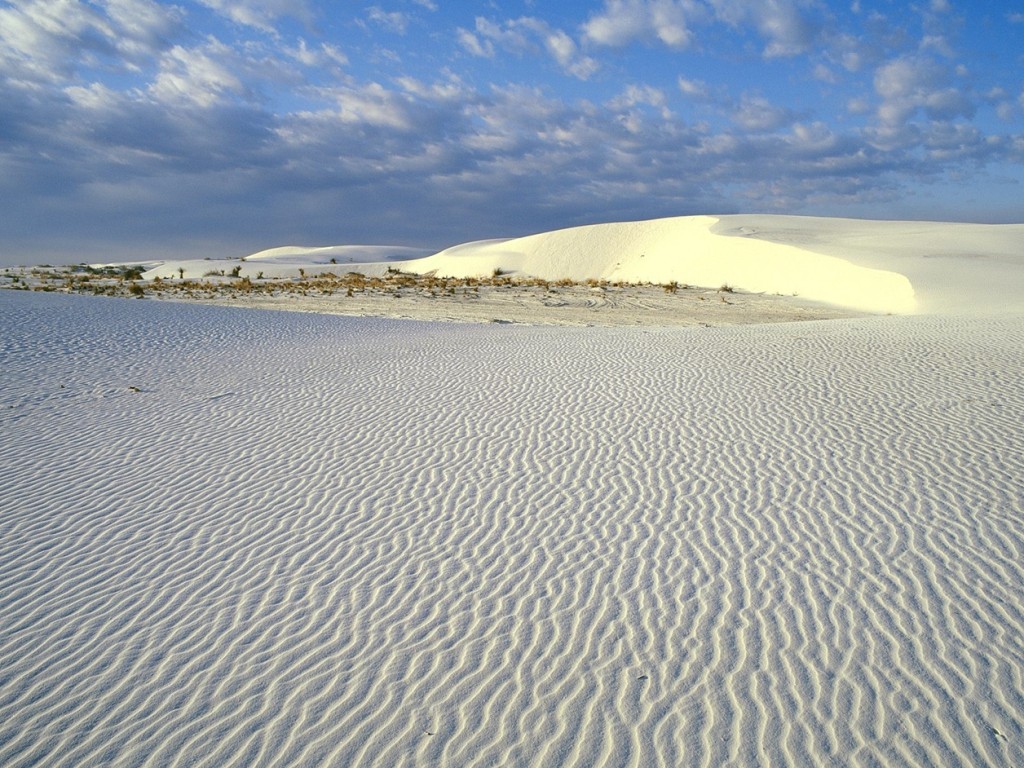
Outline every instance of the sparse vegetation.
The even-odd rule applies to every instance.
[[[337,274],[328,270],[312,275],[304,268],[298,268],[299,277],[266,277],[262,270],[253,277],[241,275],[241,266],[237,264],[226,273],[224,269],[212,269],[203,274],[203,279],[185,279],[185,267],[175,267],[176,280],[166,277],[143,280],[143,267],[134,265],[51,267],[21,268],[0,273],[0,288],[112,296],[213,301],[245,296],[250,297],[286,298],[290,296],[334,297],[338,301],[360,297],[422,298],[436,300],[476,301],[483,291],[535,291],[552,296],[580,289],[603,292],[616,291],[639,284],[593,278],[581,281],[565,278],[557,280],[512,275],[499,268],[486,275],[459,278],[404,272],[394,267],[387,267],[384,275],[368,275],[354,271]],[[691,287],[676,281],[651,286],[672,294]],[[718,290],[719,302],[727,305],[726,294],[735,292],[731,285],[723,284]],[[693,298],[706,302],[706,294],[699,292]],[[215,279],[231,276],[234,280]]]

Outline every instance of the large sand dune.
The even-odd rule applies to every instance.
[[[597,329],[451,325],[344,318],[4,291],[0,304],[0,765],[326,765],[1024,765],[1024,447],[1023,319],[1020,315],[899,317],[710,329]]]
[[[491,240],[462,244],[429,256],[410,257],[410,249],[363,246],[270,249],[237,262],[243,276],[284,276],[327,269],[380,274],[390,269],[457,277],[489,275],[496,271],[547,279],[600,280],[631,283],[677,283],[716,288],[724,284],[747,292],[791,296],[848,309],[878,313],[940,313],[977,314],[1020,310],[1024,288],[1024,225],[975,225],[954,223],[866,221],[847,219],[761,215],[679,217],[578,227],[508,240]],[[194,278],[210,268],[210,261],[187,261],[155,264],[146,275],[174,278],[180,268]]]

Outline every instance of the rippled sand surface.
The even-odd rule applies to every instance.
[[[593,288],[583,284],[542,288],[514,284],[506,287],[484,286],[469,294],[429,296],[422,292],[362,293],[353,296],[304,294],[267,295],[245,294],[223,290],[202,301],[231,306],[369,317],[387,317],[428,321],[612,327],[617,326],[707,326],[774,323],[855,317],[866,313],[805,300],[798,297],[747,293],[692,287],[669,291],[660,285],[630,285]]]
[[[1024,385],[1020,373],[1024,318],[893,317],[715,328],[586,328],[426,323],[4,292],[0,309],[0,765],[32,765],[1024,765]]]

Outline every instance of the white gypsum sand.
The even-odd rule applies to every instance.
[[[419,323],[2,291],[0,357],[0,765],[422,765],[1023,764],[1024,755],[1024,383],[1021,378],[1020,256],[997,251],[966,256],[967,235],[936,257],[861,255],[838,236],[806,247],[908,278],[928,314],[725,328],[577,328]],[[981,281],[971,270],[986,265],[1002,279]],[[963,288],[947,310],[947,285]]]
[[[512,239],[465,243],[426,257],[407,248],[378,246],[290,247],[271,249],[235,261],[169,261],[148,265],[147,278],[200,277],[213,268],[253,280],[351,271],[377,277],[392,269],[418,275],[461,278],[500,275],[527,279],[594,281],[627,286],[633,294],[595,293],[580,300],[547,302],[542,290],[524,298],[490,291],[481,302],[424,299],[423,295],[404,295],[398,304],[367,294],[299,297],[266,295],[258,291],[226,298],[247,305],[355,315],[379,315],[481,322],[487,318],[562,324],[658,324],[656,312],[665,324],[717,323],[709,308],[643,291],[637,284],[676,284],[713,289],[726,285],[748,295],[742,316],[757,322],[870,313],[942,313],[974,314],[1018,310],[1024,286],[1020,244],[1024,239],[1024,225],[976,225],[936,222],[895,222],[768,215],[679,217],[578,227]],[[738,310],[724,322],[743,322]],[[590,307],[611,310],[600,314],[587,311]]]
[[[1024,285],[1020,244],[1024,239],[1024,225],[976,225],[935,222],[894,222],[768,215],[680,217],[578,227],[513,239],[469,242],[431,255],[403,246],[279,247],[238,259],[145,262],[139,270],[145,279],[111,285],[111,276],[95,280],[87,268],[25,269],[0,272],[0,286],[91,293],[98,292],[336,314],[470,322],[496,321],[578,325],[682,325],[754,323],[847,317],[859,314],[988,314],[1019,311]],[[722,296],[708,296],[722,286],[738,291],[730,299]],[[466,281],[482,281],[468,292]],[[117,272],[118,265],[98,265]]]

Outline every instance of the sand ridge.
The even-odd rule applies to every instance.
[[[693,329],[446,325],[7,292],[1,295],[0,484],[0,763],[7,765],[431,765],[1024,764],[1024,510],[1020,318],[890,317],[780,325]]]
[[[402,246],[278,247],[237,259],[210,261],[186,254],[181,260],[144,262],[129,271],[129,265],[82,265],[57,271],[5,269],[0,275],[0,288],[29,288],[99,293],[103,287],[83,281],[120,275],[132,293],[188,299],[239,299],[264,306],[365,315],[479,321],[510,319],[520,323],[533,312],[537,323],[596,324],[631,324],[630,313],[647,325],[652,303],[667,304],[664,297],[637,296],[635,292],[653,286],[697,286],[706,291],[726,286],[744,295],[768,298],[768,302],[750,299],[746,313],[735,310],[725,322],[772,322],[792,316],[827,317],[827,306],[839,316],[858,314],[928,314],[977,315],[1020,314],[1024,289],[1024,225],[984,225],[949,222],[902,222],[749,214],[724,216],[688,216],[582,226],[510,239],[495,239],[460,244],[430,255]],[[342,282],[353,277],[372,282],[400,277],[421,282],[420,288],[389,290],[402,304],[377,301],[381,293],[347,285],[349,302],[326,300],[313,283],[324,274]],[[545,284],[531,299],[503,294],[508,286],[492,284],[476,310],[437,293],[433,284],[446,281],[487,281],[499,276],[517,291]],[[682,310],[683,321],[667,320],[668,325],[707,323],[708,306],[694,310],[674,301],[666,314]],[[572,287],[568,299],[547,296],[550,285]],[[557,307],[612,309],[603,313],[559,311]],[[617,290],[576,296],[583,285]]]

